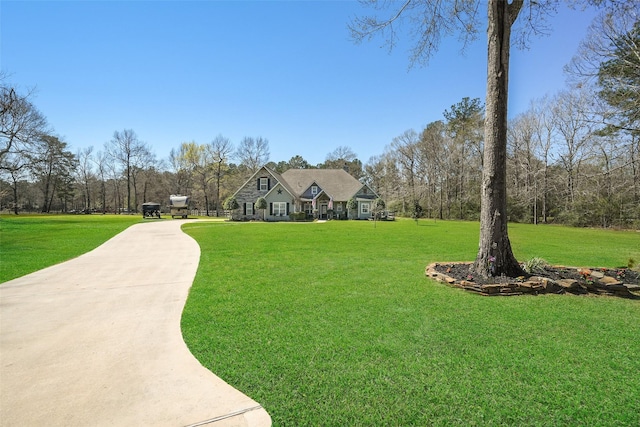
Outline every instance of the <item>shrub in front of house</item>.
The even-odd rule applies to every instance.
[[[306,212],[292,212],[294,213],[290,213],[289,216],[292,221],[303,221],[307,220],[307,216]]]
[[[265,198],[261,197],[259,197],[256,201],[253,207],[257,210],[261,210],[262,212],[262,217],[261,219],[266,221],[266,210],[269,206]]]
[[[348,200],[346,205],[347,207],[348,213],[348,217],[351,218],[351,216],[350,212],[357,211],[358,205],[358,203],[356,199],[354,198],[352,198]],[[355,215],[357,218],[357,213]]]
[[[239,204],[235,198],[231,196],[225,200],[223,204],[223,208],[227,211],[229,219],[234,221],[233,212],[233,211],[239,208]]]

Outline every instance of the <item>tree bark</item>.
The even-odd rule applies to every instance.
[[[522,275],[522,269],[513,255],[508,235],[507,226],[506,162],[508,81],[511,27],[518,15],[523,4],[523,0],[514,0],[510,3],[506,0],[490,0],[488,6],[488,64],[485,133],[484,163],[481,202],[480,233],[479,250],[472,269],[473,273],[484,277],[505,275],[515,277]]]
[[[216,195],[215,199],[216,207],[216,217],[220,217],[220,190],[221,182],[220,174],[221,176],[220,169],[220,163],[218,163],[216,175]]]
[[[12,187],[14,202],[14,214],[17,215],[19,214],[18,203],[18,189],[17,191],[18,180],[14,174],[16,172],[12,171],[11,172],[11,176],[13,185]]]
[[[131,214],[131,164],[130,153],[131,152],[127,151],[126,156],[126,166],[127,194],[127,214]],[[130,149],[130,145],[129,148],[127,149]]]

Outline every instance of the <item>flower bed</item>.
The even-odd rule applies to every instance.
[[[449,285],[488,296],[506,296],[513,295],[553,293],[558,294],[568,293],[573,294],[583,294],[606,295],[630,298],[640,298],[640,273],[630,269],[582,268],[559,266],[547,266],[535,274],[512,278],[503,276],[499,277],[483,278],[475,277],[469,273],[471,263],[432,263],[426,267],[425,274],[429,277]]]

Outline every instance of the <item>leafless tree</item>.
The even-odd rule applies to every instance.
[[[403,196],[400,172],[396,160],[396,156],[389,147],[382,155],[372,156],[367,163],[364,169],[363,181],[372,187],[382,198],[388,202],[400,200]],[[388,209],[392,208],[391,204],[387,204]]]
[[[448,151],[451,142],[446,133],[446,126],[444,122],[440,121],[436,121],[428,124],[421,133],[420,142],[420,175],[426,181],[427,191],[427,199],[426,208],[428,213],[433,214],[433,209],[437,209],[437,218],[444,219],[444,205],[448,173],[450,169],[447,165],[448,161],[452,160],[452,157]]]
[[[343,169],[353,176],[357,179],[360,179],[363,175],[362,162],[357,158],[357,154],[348,146],[339,146],[327,155],[324,163],[317,166],[326,169]]]
[[[587,37],[581,43],[577,53],[565,68],[573,84],[578,87],[588,87],[599,96],[601,102],[593,105],[593,109],[601,124],[613,132],[640,132],[640,59],[640,2],[619,1],[599,14],[589,28]]]
[[[214,175],[216,182],[216,194],[215,198],[216,216],[219,216],[222,208],[222,203],[220,197],[221,184],[224,176],[228,169],[228,161],[233,151],[233,146],[230,139],[218,134],[207,147],[213,166]]]
[[[409,129],[399,136],[394,138],[390,147],[398,164],[401,175],[408,188],[409,192],[408,196],[410,205],[413,206],[420,201],[416,190],[417,176],[417,170],[419,163],[419,136],[415,130]]]
[[[569,74],[572,83],[579,86],[589,82],[594,83],[598,77],[601,65],[606,62],[617,59],[619,54],[616,49],[624,50],[633,53],[636,57],[640,56],[640,47],[634,39],[629,36],[640,19],[640,7],[637,2],[620,1],[614,2],[614,6],[603,10],[594,20],[588,29],[586,38],[580,43],[577,53],[565,67],[565,71]],[[640,73],[637,69],[640,64],[628,61],[628,66],[636,70],[635,74]],[[620,81],[619,85],[625,85],[627,81]],[[640,90],[636,87],[636,91]]]
[[[577,90],[560,92],[555,99],[552,107],[554,124],[559,136],[560,161],[566,173],[566,209],[572,210],[576,195],[576,190],[580,176],[580,169],[587,155],[591,154],[593,139],[593,133],[595,129],[593,122],[585,112],[589,111],[588,105],[590,96],[584,90]]]
[[[0,176],[4,176],[8,178],[9,183],[13,197],[13,210],[15,215],[19,215],[19,183],[24,180],[25,180],[28,175],[31,162],[29,157],[10,152],[6,154],[2,161],[0,169]]]
[[[83,189],[84,197],[84,202],[83,204],[85,209],[91,209],[91,199],[90,182],[93,176],[93,166],[95,163],[93,159],[93,146],[90,146],[83,149],[78,150],[76,155],[77,161],[76,179],[78,180]]]
[[[99,151],[93,159],[100,182],[100,187],[101,209],[103,214],[106,214],[107,204],[106,200],[107,194],[106,188],[108,176],[108,156],[106,151]]]
[[[538,100],[533,100],[531,108],[533,117],[535,117],[535,124],[536,128],[534,150],[538,159],[540,160],[542,169],[539,173],[541,180],[540,184],[541,206],[541,214],[542,220],[545,224],[548,219],[548,203],[550,188],[550,166],[554,160],[554,152],[556,144],[556,129],[554,125],[553,114],[550,108],[550,101],[547,96]]]
[[[148,171],[154,168],[157,163],[155,155],[149,145],[144,142],[140,142],[132,159],[131,169],[131,181],[133,188],[134,201],[133,203],[135,212],[138,212],[140,187],[143,187],[143,204],[145,200],[147,185],[150,178]]]
[[[48,126],[45,118],[29,100],[33,95],[32,91],[24,95],[19,94],[14,87],[9,84],[6,74],[0,72],[0,165],[4,158],[12,152],[22,156],[33,151],[42,135],[48,132]]]
[[[252,174],[258,170],[262,166],[268,163],[270,155],[269,146],[269,142],[266,138],[260,137],[255,138],[251,137],[244,137],[238,146],[235,154],[241,165],[244,165],[249,171]]]
[[[148,149],[144,143],[139,140],[135,132],[130,129],[126,129],[121,132],[115,131],[112,139],[106,147],[108,153],[116,162],[120,166],[126,180],[127,194],[127,212],[132,213],[131,197],[132,181],[134,172],[133,169],[148,153]]]
[[[172,194],[190,194],[192,186],[192,175],[187,168],[189,168],[185,161],[184,148],[182,144],[179,150],[171,149],[169,156],[169,162],[172,173],[172,182],[170,186]]]
[[[214,176],[213,161],[212,155],[208,145],[200,145],[193,141],[182,143],[181,145],[177,160],[180,165],[180,169],[189,175],[194,184],[191,194],[193,200],[198,200],[204,204],[207,216],[209,215],[209,185]],[[192,193],[197,190],[197,195]],[[202,196],[203,200],[199,197]]]
[[[511,216],[522,221],[530,221],[537,225],[539,214],[546,222],[546,199],[548,184],[548,170],[551,145],[554,141],[546,122],[548,115],[533,102],[529,109],[512,120],[509,125],[508,134],[508,166],[511,173],[510,186],[512,199],[517,207],[516,212],[511,211]]]
[[[71,182],[71,176],[76,166],[76,160],[74,155],[67,148],[67,143],[52,135],[43,135],[37,152],[32,155],[32,164],[30,168],[33,174],[40,184],[43,196],[42,213],[50,212],[56,192],[62,190],[66,191],[66,188],[61,188]]]
[[[113,213],[121,213],[121,208],[123,204],[122,195],[122,171],[116,160],[109,152],[109,148],[108,144],[105,144],[105,154],[103,164],[106,168],[108,176],[113,188],[113,193],[112,197],[113,205]]]

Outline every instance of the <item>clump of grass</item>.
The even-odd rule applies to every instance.
[[[546,260],[540,257],[533,257],[523,263],[523,268],[526,272],[530,274],[537,273],[542,273],[549,264]]]

